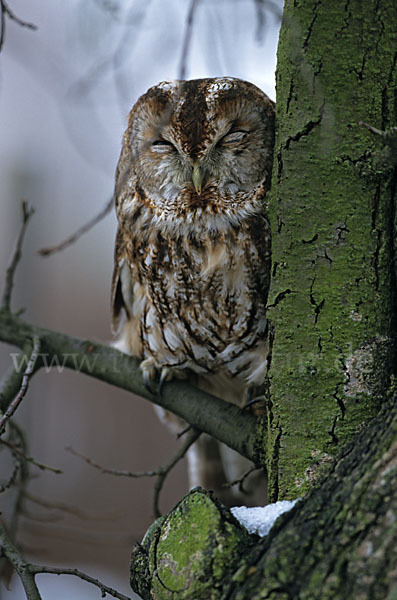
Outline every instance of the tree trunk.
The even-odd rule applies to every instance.
[[[149,531],[142,545],[137,545],[132,554],[131,573],[132,588],[145,600],[259,600],[265,598],[271,600],[395,600],[397,596],[397,452],[397,405],[396,401],[385,403],[383,412],[358,434],[354,442],[347,445],[320,487],[311,491],[305,500],[297,503],[291,511],[281,516],[268,536],[260,540],[254,535],[247,537],[228,512],[202,491],[193,492],[183,499],[167,517],[162,517]]]
[[[273,330],[272,357],[268,380],[269,399],[267,438],[270,499],[299,497],[312,485],[322,468],[346,441],[379,410],[379,403],[389,385],[395,362],[395,290],[393,230],[396,174],[383,159],[377,139],[358,123],[363,121],[381,129],[396,124],[396,49],[397,11],[393,0],[349,0],[344,3],[313,0],[286,0],[278,52],[277,83],[277,118],[278,126],[270,207],[273,265],[268,314]]]
[[[382,130],[396,124],[397,16],[394,0],[327,2],[319,0],[286,0],[278,54],[277,85],[278,127],[271,198],[269,204],[273,241],[273,268],[268,313],[272,334],[272,352],[267,384],[267,431],[264,435],[271,499],[308,495],[288,513],[282,516],[266,538],[246,537],[227,511],[201,490],[186,496],[169,515],[156,523],[132,554],[131,585],[144,599],[291,600],[301,599],[316,600],[395,600],[397,596],[397,405],[393,397],[395,362],[395,287],[394,256],[396,171],[376,137],[360,124],[361,120]]]

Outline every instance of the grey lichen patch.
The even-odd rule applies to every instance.
[[[345,360],[345,375],[346,379],[344,387],[345,396],[352,398],[356,398],[361,395],[376,397],[384,393],[387,382],[384,381],[385,365],[390,359],[391,339],[383,336],[379,336],[369,341],[364,343],[353,353]]]
[[[214,600],[219,597],[220,586],[225,577],[231,576],[235,561],[244,545],[250,546],[257,537],[249,535],[234,518],[228,510],[212,498],[211,494],[198,488],[183,498],[163,520],[156,523],[145,536],[143,544],[134,550],[131,566],[131,587],[145,599],[165,600],[173,598],[203,600]]]

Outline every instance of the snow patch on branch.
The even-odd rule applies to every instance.
[[[286,500],[276,502],[263,507],[255,507],[249,508],[245,506],[233,507],[230,510],[234,517],[247,529],[250,534],[255,533],[261,537],[266,536],[280,515],[292,509],[298,500],[290,501]]]

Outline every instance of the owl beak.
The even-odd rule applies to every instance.
[[[202,190],[202,185],[204,177],[203,173],[200,169],[200,167],[198,163],[194,163],[193,168],[192,177],[192,181],[195,189],[198,195],[200,195]]]

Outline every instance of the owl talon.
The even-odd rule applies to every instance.
[[[157,369],[155,363],[154,359],[151,358],[143,360],[140,364],[140,369],[142,373],[145,387],[151,394],[155,395],[157,390],[154,385],[154,382],[156,378]]]
[[[158,386],[158,395],[162,396],[161,395],[164,383],[171,380],[173,377],[173,372],[171,368],[167,367],[163,367],[161,371],[160,378]]]
[[[248,399],[246,403],[242,406],[241,410],[243,411],[252,406],[255,404],[262,402],[266,399],[265,396],[261,395],[262,396],[251,397],[251,395],[252,394],[248,393]]]

